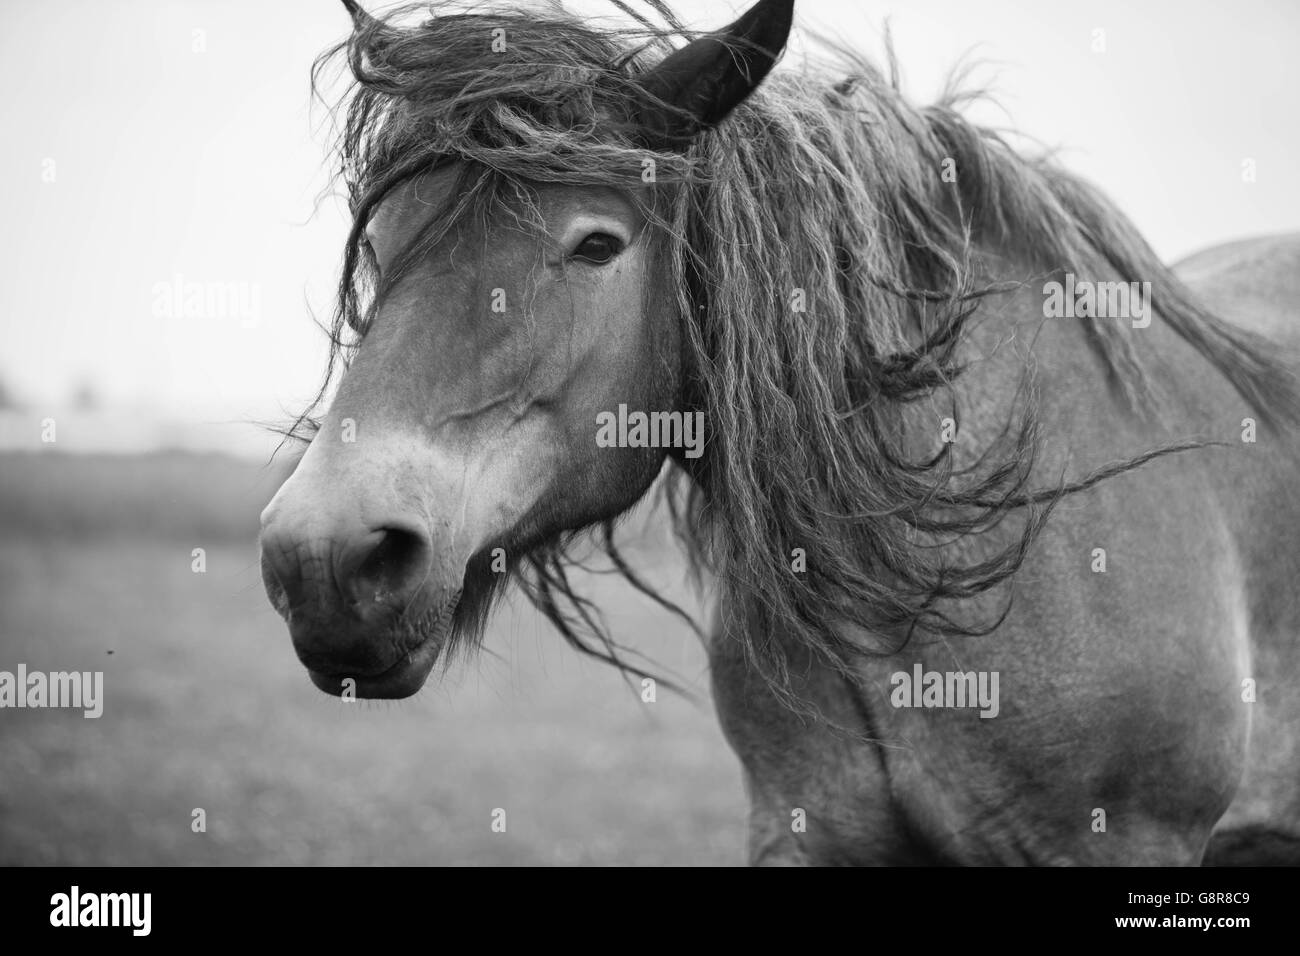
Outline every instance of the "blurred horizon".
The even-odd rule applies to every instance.
[[[287,443],[276,427],[287,427],[293,420],[288,414],[266,421],[208,419],[173,410],[164,412],[144,402],[106,406],[75,393],[70,399],[39,405],[14,401],[7,406],[0,395],[0,453],[95,454],[139,455],[160,452],[219,453],[264,464],[292,459],[294,443]]]

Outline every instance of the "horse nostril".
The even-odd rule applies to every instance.
[[[261,560],[261,571],[264,587],[271,602],[278,612],[284,614],[289,606],[300,598],[303,587],[302,571],[295,552],[285,542],[264,533],[260,541]]]
[[[411,529],[391,527],[379,529],[380,539],[362,559],[344,585],[360,605],[386,605],[399,611],[405,610],[412,597],[425,582],[431,562],[432,550],[428,538]]]
[[[261,573],[264,589],[273,607],[277,612],[283,615],[288,611],[289,599],[288,591],[282,583],[280,572],[276,568],[275,563],[263,547],[260,561]]]

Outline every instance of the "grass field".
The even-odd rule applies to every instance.
[[[579,658],[521,601],[502,609],[492,624],[485,653],[406,701],[342,703],[313,689],[260,589],[255,541],[257,514],[278,480],[273,472],[226,458],[169,454],[134,458],[0,455],[0,670],[103,670],[105,711],[97,721],[66,710],[0,709],[0,864],[735,864],[743,861],[745,808],[739,771],[711,713],[703,651],[685,628],[607,575],[587,579],[621,639],[692,681],[702,700],[693,703],[661,690],[654,704],[643,703],[611,669]],[[659,544],[645,548],[660,580],[680,587],[680,559]],[[193,573],[191,551],[206,549],[206,573]],[[506,810],[506,833],[492,832],[493,810]],[[190,829],[195,808],[206,811],[206,833]]]

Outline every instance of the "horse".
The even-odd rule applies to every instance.
[[[748,853],[751,864],[1195,864],[1300,862],[1300,597],[1296,344],[1300,237],[1245,240],[1167,267],[1108,198],[1046,157],[1025,155],[963,116],[960,90],[923,109],[906,102],[890,72],[829,41],[804,66],[776,68],[793,26],[793,0],[761,0],[717,33],[689,33],[658,0],[624,26],[593,26],[558,8],[449,11],[412,25],[401,11],[376,19],[348,0],[354,29],[315,69],[344,56],[351,79],[336,153],[352,212],[322,394],[288,431],[309,444],[261,518],[264,586],[314,684],[328,694],[400,699],[419,691],[439,660],[473,649],[502,591],[518,586],[576,648],[640,675],[567,576],[577,547],[596,540],[632,584],[684,614],[644,582],[615,545],[615,523],[653,491],[713,596],[706,637],[712,695],[724,735],[741,762],[749,802]],[[683,438],[683,417],[703,422],[702,448]]]

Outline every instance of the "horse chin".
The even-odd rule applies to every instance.
[[[351,696],[360,699],[400,699],[412,696],[424,685],[439,655],[440,642],[430,639],[408,653],[392,667],[377,676],[348,678],[308,670],[309,676],[317,688],[332,696],[345,697]],[[354,684],[347,684],[350,679]]]
[[[450,644],[455,617],[460,597],[457,592],[442,608],[419,621],[404,627],[408,634],[400,643],[408,648],[399,660],[382,672],[370,675],[340,674],[327,673],[308,668],[310,678],[317,688],[331,696],[361,699],[402,699],[412,696],[423,687],[444,649]]]

